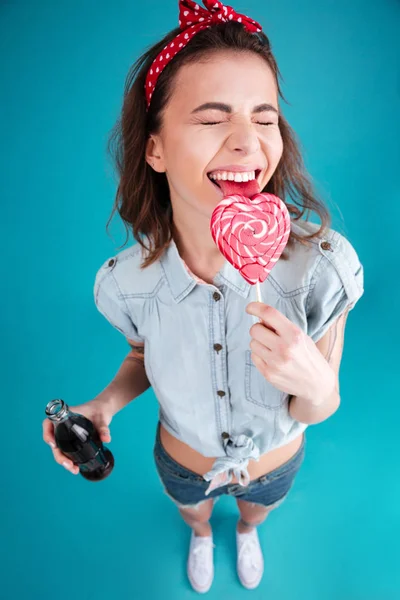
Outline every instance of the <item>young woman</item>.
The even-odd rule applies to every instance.
[[[132,348],[112,383],[91,401],[71,409],[91,417],[105,442],[110,441],[109,425],[114,414],[151,385],[159,403],[160,410],[154,450],[156,468],[164,488],[192,530],[188,561],[188,575],[193,588],[200,592],[208,591],[213,579],[213,538],[209,521],[214,503],[223,493],[236,497],[240,518],[237,527],[237,567],[240,580],[248,589],[258,586],[263,573],[263,559],[256,528],[286,498],[304,458],[306,427],[329,418],[340,405],[338,374],[347,314],[363,293],[363,268],[353,247],[343,235],[329,228],[330,216],[322,202],[317,199],[305,171],[294,133],[279,108],[279,72],[268,39],[257,22],[216,1],[205,3],[206,9],[187,0],[180,2],[180,25],[138,59],[127,79],[122,115],[113,133],[120,182],[114,207],[138,242],[106,260],[96,275],[94,292],[97,308],[127,339]],[[210,217],[223,195],[223,181],[245,182],[256,178],[262,191],[277,195],[284,201],[291,216],[291,232],[285,251],[261,286],[263,302],[254,302],[255,290],[220,253],[210,234]],[[54,458],[75,473],[79,470],[54,447]],[[44,420],[44,440],[54,444],[52,425]],[[321,218],[321,227],[306,220],[311,210]]]

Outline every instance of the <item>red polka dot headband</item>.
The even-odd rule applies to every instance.
[[[200,31],[210,27],[212,25],[233,20],[243,24],[246,29],[251,32],[260,32],[262,29],[260,24],[245,15],[236,13],[232,7],[223,5],[219,0],[203,0],[206,10],[191,0],[179,0],[179,24],[181,31],[159,54],[153,62],[146,76],[145,91],[147,106],[148,110],[153,92],[155,88],[158,78],[165,67],[174,57],[190,40],[194,35]]]

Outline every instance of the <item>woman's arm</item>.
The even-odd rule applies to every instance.
[[[110,383],[96,398],[102,399],[106,402],[111,404],[112,408],[115,413],[122,409],[131,401],[139,396],[151,386],[146,374],[144,363],[144,344],[127,339],[128,342],[132,349],[122,363],[115,377]]]
[[[332,326],[321,339],[316,342],[317,347],[335,372],[337,379],[337,388],[339,393],[339,371],[343,350],[345,326],[350,307],[347,307],[340,317],[334,322]]]
[[[335,385],[334,389],[322,389],[320,398],[315,399],[316,406],[312,406],[308,403],[303,402],[301,398],[294,396],[290,399],[289,410],[292,417],[301,422],[309,424],[314,424],[322,422],[336,412],[340,405],[339,376],[339,370],[343,351],[344,335],[344,331],[347,318],[350,309],[349,306],[333,324],[322,338],[315,343],[315,344],[335,373]]]

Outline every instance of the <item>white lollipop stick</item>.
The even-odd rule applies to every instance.
[[[260,283],[261,282],[257,281],[256,286],[256,290],[257,300],[258,302],[262,302],[261,292]]]
[[[262,298],[261,294],[260,283],[261,282],[257,281],[256,286],[256,297],[258,302],[262,302]],[[254,323],[255,324],[262,321],[257,316],[253,315],[253,319]]]

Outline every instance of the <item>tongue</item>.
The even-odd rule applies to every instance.
[[[222,190],[225,197],[230,195],[239,194],[244,196],[250,198],[257,194],[261,191],[258,183],[256,179],[246,182],[238,182],[226,180],[218,180],[218,184],[219,184]]]

